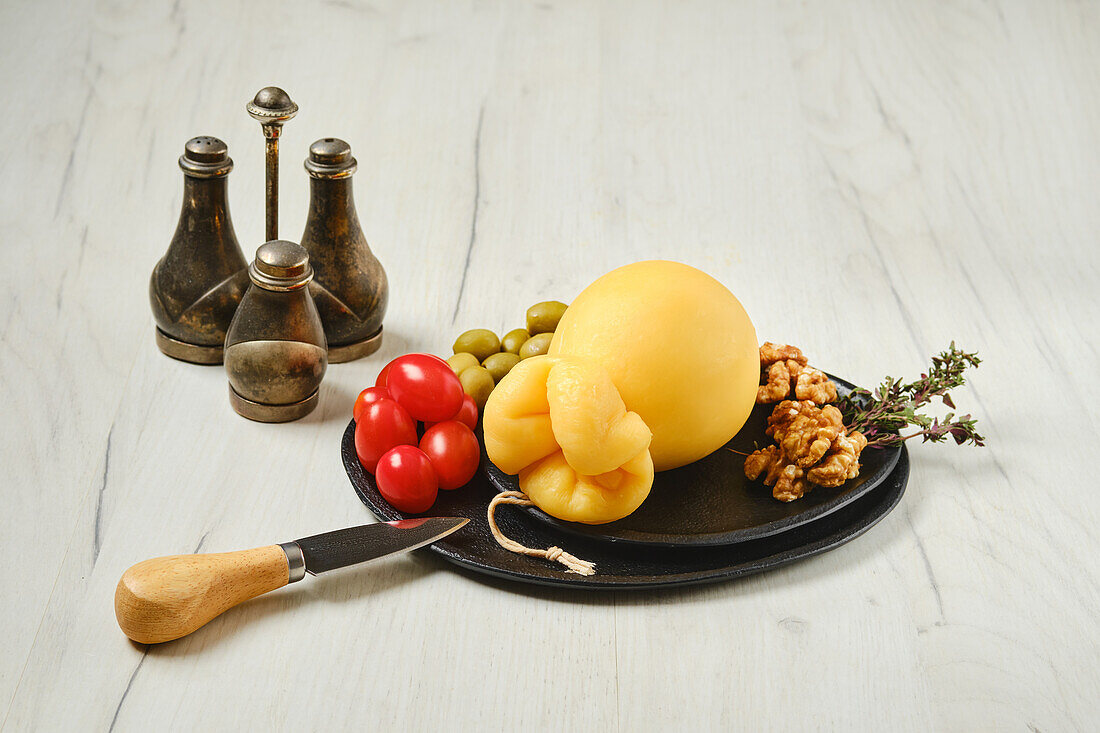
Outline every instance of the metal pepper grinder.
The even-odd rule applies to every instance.
[[[298,105],[294,103],[285,91],[277,87],[265,87],[256,94],[253,100],[246,105],[247,113],[261,123],[265,138],[266,158],[266,237],[267,241],[278,240],[278,187],[279,141],[283,124],[293,118],[298,113]]]
[[[251,282],[230,324],[225,343],[225,367],[229,383],[230,401],[235,411],[247,418],[263,422],[286,422],[308,415],[317,405],[320,384],[327,368],[327,344],[317,309],[307,287],[314,274],[308,255],[300,245],[277,239],[261,245],[247,273]]]
[[[346,141],[330,137],[313,142],[304,165],[311,178],[311,194],[309,211],[301,244],[308,252],[315,271],[315,278],[310,287],[320,314],[329,346],[329,361],[335,363],[346,362],[369,355],[380,347],[382,339],[382,323],[388,300],[388,283],[385,271],[371,250],[359,222],[352,192],[352,176],[358,165]]]
[[[233,166],[226,144],[216,137],[200,136],[188,141],[178,163],[184,174],[183,202],[177,228],[166,253],[153,270],[149,287],[150,300],[156,325],[155,336],[157,345],[163,353],[177,359],[198,364],[221,364],[223,357],[223,345],[227,328],[248,285],[247,264],[234,232],[227,201],[227,177]]]

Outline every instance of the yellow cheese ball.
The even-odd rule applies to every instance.
[[[760,374],[757,338],[753,324],[737,298],[718,281],[696,268],[670,261],[642,261],[611,271],[588,286],[571,304],[559,324],[550,347],[549,355],[576,355],[596,361],[609,373],[628,410],[637,413],[653,433],[650,451],[656,471],[672,469],[701,459],[728,442],[746,422],[754,404]]]

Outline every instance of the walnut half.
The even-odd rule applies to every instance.
[[[838,436],[819,464],[809,470],[807,476],[812,482],[825,487],[835,487],[839,486],[849,479],[857,477],[860,469],[859,459],[861,452],[867,445],[867,440],[860,432],[855,431],[850,434]]]
[[[809,400],[820,405],[835,401],[838,395],[835,384],[821,371],[812,367],[806,367],[800,371],[796,378],[795,395],[799,400]]]
[[[761,376],[756,400],[757,404],[769,404],[779,402],[793,395],[800,400],[809,400],[819,404],[825,404],[837,398],[836,387],[823,372],[807,365],[807,359],[797,347],[766,342],[759,349],[761,368]]]
[[[833,405],[818,406],[809,400],[785,400],[774,408],[768,420],[767,434],[775,439],[777,444],[756,451],[746,458],[744,469],[747,478],[755,480],[762,475],[764,484],[773,488],[773,498],[788,502],[799,498],[812,489],[814,485],[836,487],[857,476],[860,468],[859,456],[867,444],[866,438],[856,430],[849,434],[843,423],[841,412]]]
[[[773,445],[756,451],[747,457],[745,463],[745,473],[750,480],[754,480],[764,473],[763,483],[772,488],[773,497],[784,502],[789,502],[799,498],[811,489],[812,485],[805,479],[803,469],[791,463],[785,461],[778,447]]]

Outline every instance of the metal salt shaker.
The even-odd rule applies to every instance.
[[[371,250],[359,222],[353,197],[351,177],[358,165],[347,142],[334,138],[324,138],[313,143],[304,164],[311,178],[311,194],[309,211],[301,244],[307,250],[315,272],[315,278],[310,287],[320,314],[329,346],[328,360],[333,363],[346,362],[369,355],[381,347],[382,323],[388,300],[388,283],[385,271]]]
[[[225,367],[229,383],[230,401],[234,409],[244,417],[261,422],[286,422],[308,415],[317,406],[319,387],[327,367],[327,345],[318,312],[307,287],[314,275],[307,252],[299,244],[276,239],[262,245],[247,272],[251,282],[230,324],[225,345]]]
[[[179,162],[184,178],[183,202],[177,228],[166,253],[154,268],[150,281],[149,295],[156,326],[155,335],[157,346],[167,355],[184,361],[202,364],[220,364],[223,359],[223,346],[227,328],[248,285],[247,264],[236,237],[229,212],[227,196],[227,177],[233,166],[226,144],[216,137],[200,136],[188,141]]]

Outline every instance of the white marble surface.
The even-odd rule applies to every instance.
[[[1094,730],[1100,717],[1100,656],[1096,407],[1100,206],[1100,8],[1075,2],[471,2],[63,3],[4,2],[0,12],[2,76],[0,356],[4,653],[0,654],[0,721],[13,730],[696,730]],[[405,556],[290,587],[241,607],[180,642],[147,648],[128,643],[113,622],[112,591],[124,568],[151,555],[257,546],[368,520],[341,469],[337,447],[354,396],[388,358],[410,350],[445,350],[456,332],[472,326],[513,327],[536,299],[567,299],[612,266],[652,256],[689,261],[728,283],[752,313],[761,337],[800,343],[820,366],[870,385],[887,373],[913,374],[953,338],[986,358],[956,401],[979,416],[989,447],[915,446],[910,486],[900,507],[864,537],[831,553],[740,582],[659,593],[589,595],[474,582],[428,556]],[[172,236],[182,188],[176,159],[190,135],[218,134],[236,159],[229,190],[238,236],[249,251],[262,237],[262,140],[242,106],[261,85],[283,85],[303,108],[284,133],[282,231],[295,237],[305,223],[307,184],[299,165],[312,139],[337,134],[354,146],[358,211],[393,284],[384,351],[369,360],[330,368],[316,413],[288,426],[253,425],[230,412],[222,370],[171,362],[154,348],[146,278]]]

